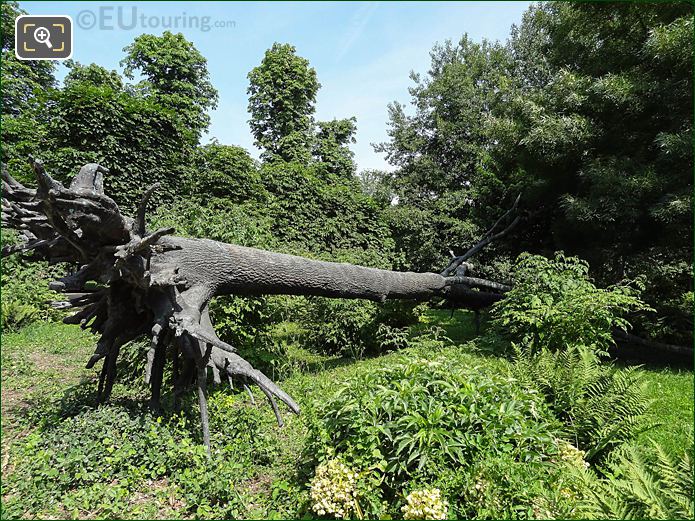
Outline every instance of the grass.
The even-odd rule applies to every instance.
[[[693,372],[682,369],[657,369],[653,370],[646,367],[642,369],[647,381],[647,390],[650,398],[653,402],[649,410],[650,420],[659,424],[656,428],[643,434],[638,441],[642,443],[650,439],[655,441],[674,452],[681,451],[685,445],[689,433],[693,433],[693,405],[694,389]]]
[[[274,417],[258,391],[254,407],[243,393],[220,390],[210,393],[214,454],[209,461],[201,451],[195,399],[191,392],[182,416],[166,413],[163,419],[153,418],[144,405],[148,393],[141,377],[142,364],[133,365],[135,374],[115,386],[112,406],[95,407],[96,371],[83,369],[96,339],[77,327],[51,323],[35,323],[19,331],[2,334],[2,437],[3,517],[81,517],[164,518],[216,517],[277,518],[295,517],[306,508],[307,494],[302,468],[307,456],[304,451],[312,403],[330,395],[351,376],[388,364],[399,356],[399,352],[358,361],[321,356],[291,344],[289,351],[295,370],[279,384],[303,407],[300,417],[285,413],[286,426],[281,429],[274,425]],[[675,450],[682,450],[693,424],[693,376],[691,370],[643,367],[651,400],[650,418],[662,425],[642,435],[638,443],[653,439]],[[412,331],[415,336],[436,325],[454,344],[439,351],[462,365],[502,370],[509,362],[478,349],[472,313],[456,312],[452,318],[448,311],[430,311]],[[131,348],[130,359],[138,362],[137,348]],[[417,355],[426,357],[434,354],[421,348]]]

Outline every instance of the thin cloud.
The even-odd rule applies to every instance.
[[[363,33],[366,26],[380,2],[369,2],[359,8],[351,18],[348,30],[342,40],[336,57],[336,61],[339,62],[351,48]]]

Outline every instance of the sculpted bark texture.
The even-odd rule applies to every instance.
[[[467,258],[491,241],[505,234],[516,221],[500,232],[497,223],[468,254],[458,257],[440,274],[389,271],[340,263],[325,262],[202,239],[175,238],[173,229],[145,230],[145,207],[156,185],[145,191],[135,219],[122,215],[116,203],[103,192],[103,177],[109,171],[96,163],[83,166],[68,188],[48,176],[41,161],[32,161],[39,188],[30,189],[17,182],[3,169],[2,223],[21,232],[24,243],[3,249],[3,256],[18,252],[32,258],[80,265],[77,272],[51,283],[51,288],[66,294],[67,301],[54,303],[58,306],[79,309],[63,321],[78,325],[100,335],[94,353],[86,364],[89,369],[103,359],[98,388],[99,400],[108,400],[116,377],[116,362],[123,344],[147,335],[152,343],[146,361],[146,381],[152,388],[151,406],[159,410],[164,367],[168,358],[174,362],[174,403],[178,406],[180,395],[194,383],[198,393],[204,442],[209,446],[209,436],[206,391],[209,370],[215,383],[239,381],[248,391],[248,383],[255,383],[267,397],[280,425],[282,421],[277,399],[295,413],[300,411],[293,399],[236,353],[234,347],[218,338],[209,317],[208,304],[213,296],[281,294],[368,299],[372,300],[448,298],[458,306],[478,310],[500,299],[505,286],[466,276]]]

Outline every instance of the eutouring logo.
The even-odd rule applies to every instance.
[[[86,30],[123,30],[146,29],[193,29],[207,32],[213,29],[234,29],[237,23],[233,20],[214,20],[209,16],[190,15],[185,12],[177,15],[149,15],[140,11],[137,6],[101,6],[94,9],[86,9],[79,12],[75,20],[79,28]]]

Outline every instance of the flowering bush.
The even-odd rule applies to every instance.
[[[358,473],[352,471],[338,459],[333,459],[322,463],[316,468],[315,476],[310,485],[312,505],[312,509],[320,516],[331,515],[337,518],[350,519],[354,513],[361,518],[361,512],[357,500],[357,483]]]
[[[308,460],[338,458],[349,467],[361,470],[358,486],[361,509],[365,516],[375,518],[385,515],[397,517],[403,516],[402,505],[392,500],[408,490],[407,483],[427,483],[430,488],[437,487],[450,503],[451,513],[475,518],[479,510],[468,507],[480,494],[470,490],[481,470],[479,466],[493,458],[503,459],[505,465],[490,470],[484,479],[493,480],[507,476],[513,470],[514,492],[499,500],[500,492],[497,488],[485,494],[482,512],[490,517],[502,517],[513,514],[512,507],[518,504],[517,499],[527,501],[527,483],[543,474],[544,462],[557,454],[555,422],[536,393],[524,391],[504,375],[463,367],[448,353],[435,354],[429,360],[410,350],[395,358],[387,365],[347,379],[333,397],[315,402],[311,417],[309,443],[305,449]],[[333,494],[316,496],[332,498]]]
[[[406,498],[406,505],[402,506],[403,518],[406,520],[447,519],[448,504],[441,496],[441,491],[436,488],[412,491]]]

